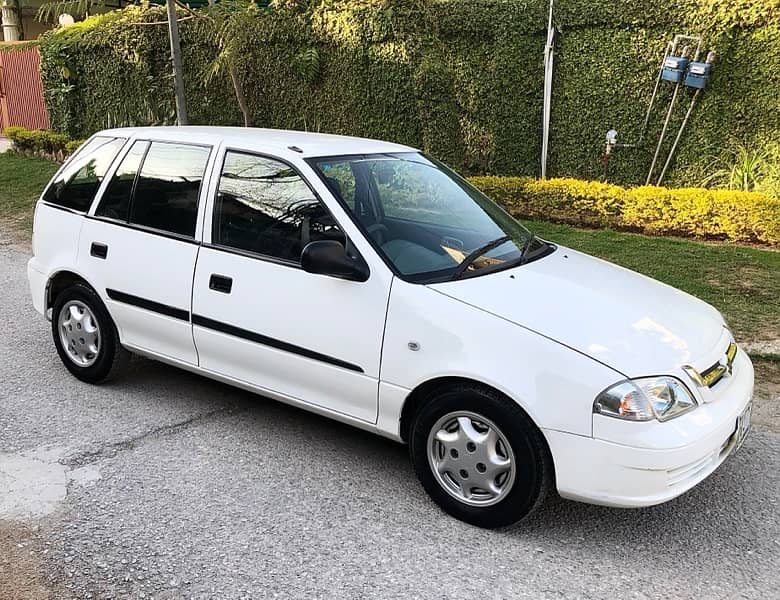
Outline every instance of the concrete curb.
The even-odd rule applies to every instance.
[[[775,340],[748,342],[743,342],[738,345],[750,355],[758,355],[780,359],[780,339]]]

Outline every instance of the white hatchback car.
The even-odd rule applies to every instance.
[[[715,309],[689,295],[635,273],[535,237],[489,199],[442,164],[412,148],[380,141],[276,130],[194,127],[110,129],[94,136],[59,170],[37,204],[28,274],[35,309],[51,319],[54,342],[65,367],[79,379],[96,383],[107,379],[130,350],[408,443],[415,470],[430,497],[453,516],[481,526],[496,527],[515,522],[537,506],[552,486],[565,498],[619,507],[642,507],[673,499],[705,478],[742,442],[749,428],[754,369]]]

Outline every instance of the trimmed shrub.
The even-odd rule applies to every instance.
[[[470,178],[469,181],[516,216],[591,227],[619,226],[625,193],[624,189],[615,185],[598,182],[590,182],[567,178],[540,180],[524,177],[479,176]]]
[[[758,192],[746,192],[734,190],[714,190],[698,188],[688,188],[672,189],[644,186],[627,190],[627,197],[623,207],[622,218],[623,224],[628,227],[635,227],[652,234],[673,234],[748,242],[760,242],[775,245],[780,244],[780,200]]]
[[[74,142],[67,136],[63,134],[46,130],[32,130],[21,127],[13,126],[5,129],[3,133],[13,144],[13,148],[18,152],[43,156],[57,160],[61,160],[77,148],[80,142],[73,148]]]
[[[515,217],[545,220],[570,224],[631,230],[660,235],[672,235],[780,245],[780,200],[762,193],[696,188],[673,189],[651,186],[628,188],[603,183],[564,179],[537,180],[530,178],[485,176],[470,178],[470,182],[502,205]]]
[[[80,139],[78,140],[74,140],[68,141],[65,145],[65,154],[69,156],[69,155],[74,153],[86,140]]]

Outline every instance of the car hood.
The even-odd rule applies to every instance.
[[[430,285],[434,290],[562,343],[603,363],[629,377],[669,373],[682,365],[695,363],[697,359],[711,353],[723,334],[724,323],[720,313],[708,304],[684,292],[629,270],[560,246],[556,251],[546,257],[519,267],[477,277]]]

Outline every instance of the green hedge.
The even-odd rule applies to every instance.
[[[32,154],[56,160],[61,161],[74,152],[80,147],[84,140],[71,140],[67,135],[47,130],[31,130],[23,127],[14,126],[3,129],[3,135],[13,143],[13,150],[25,154]]]
[[[325,0],[311,3],[307,12],[262,10],[242,27],[241,74],[255,125],[332,132],[382,138],[421,147],[467,173],[538,175],[541,122],[542,57],[548,0]],[[600,179],[605,130],[615,127],[624,143],[637,137],[665,43],[675,31],[702,31],[719,56],[711,83],[693,116],[668,181],[674,184],[698,184],[711,157],[737,140],[752,147],[780,146],[780,119],[776,91],[780,86],[780,1],[675,0],[604,2],[596,0],[557,0],[555,18],[560,35],[557,47],[549,167],[550,174]],[[108,125],[173,122],[174,115],[167,35],[164,25],[138,26],[133,23],[165,20],[163,8],[133,6],[46,34],[41,40],[42,68],[51,120],[58,130],[79,138]],[[241,117],[228,80],[219,78],[204,87],[201,75],[216,51],[196,19],[180,23],[189,112],[192,123],[241,124]],[[653,150],[617,150],[610,165],[610,178],[619,183],[643,183]],[[672,91],[664,84],[647,139],[657,140],[663,108]],[[673,130],[679,124],[690,94],[684,90],[672,123]]]
[[[563,178],[543,180],[521,177],[480,176],[469,178],[472,183],[519,218],[539,219],[570,224],[631,230],[653,234],[674,235],[776,245],[780,244],[780,200],[762,193],[694,188],[682,188],[674,189],[651,186],[624,188],[617,185]]]

